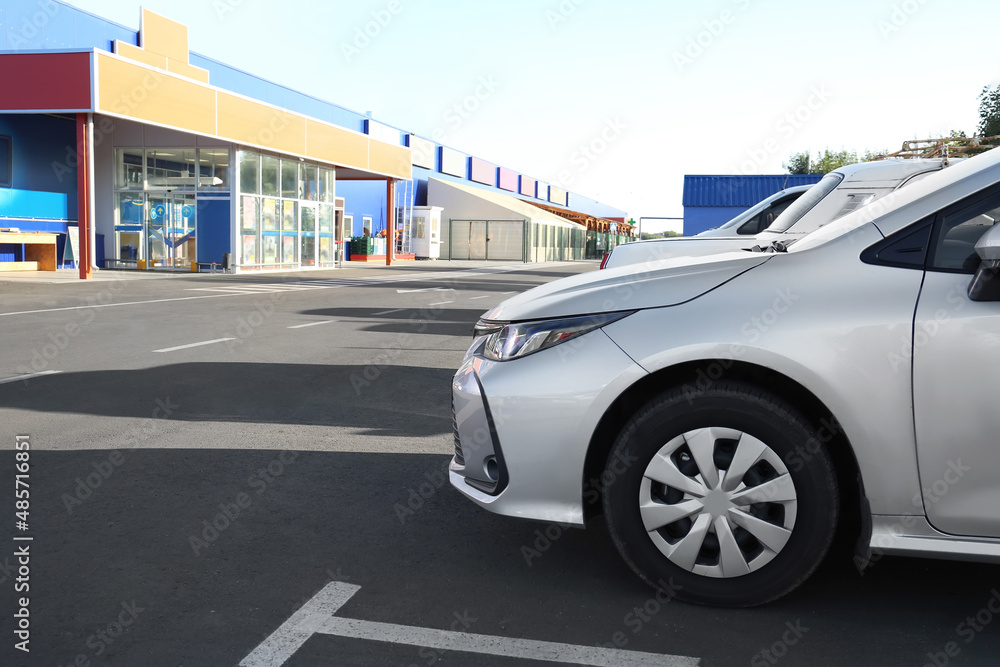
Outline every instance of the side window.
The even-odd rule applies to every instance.
[[[754,235],[767,229],[770,225],[797,197],[788,197],[773,204],[740,226],[737,233],[740,235]]]
[[[761,229],[761,224],[763,219],[766,214],[768,209],[765,210],[743,223],[736,232],[740,235],[756,235]]]
[[[981,261],[975,251],[975,245],[985,232],[1000,220],[1000,194],[995,193],[991,195],[946,211],[939,217],[934,234],[927,269],[932,270],[973,274]]]

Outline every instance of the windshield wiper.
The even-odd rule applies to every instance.
[[[757,245],[749,249],[750,252],[757,252],[762,253],[766,252],[775,253],[785,253],[790,245],[794,243],[797,239],[787,239],[785,240],[777,240],[772,242],[766,246]]]

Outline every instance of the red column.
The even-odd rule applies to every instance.
[[[392,260],[395,242],[396,224],[395,213],[394,190],[394,179],[388,179],[387,182],[386,218],[387,222],[386,239],[386,265],[390,267]]]
[[[87,113],[77,113],[77,148],[78,214],[79,233],[78,264],[81,279],[91,278],[91,258],[92,250],[90,242],[90,227],[92,223],[89,217],[89,205],[91,194],[89,188],[89,152],[91,148],[88,144]]]

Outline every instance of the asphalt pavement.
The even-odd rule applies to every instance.
[[[802,589],[762,609],[726,610],[688,605],[664,598],[635,578],[619,558],[600,519],[583,530],[495,516],[472,505],[446,483],[451,450],[450,382],[479,315],[508,296],[559,277],[596,269],[596,262],[513,265],[439,262],[285,274],[116,276],[104,271],[99,282],[0,282],[0,493],[7,515],[0,527],[0,665],[512,665],[573,664],[832,665],[995,665],[1000,663],[1000,569],[990,565],[886,557],[860,576],[848,560],[830,559]],[[25,530],[19,530],[15,491],[30,488]],[[18,453],[27,451],[31,471],[17,484]],[[30,653],[15,649],[25,625]]]

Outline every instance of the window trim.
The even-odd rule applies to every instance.
[[[987,203],[994,203],[990,210],[1000,208],[1000,186],[994,185],[966,197],[959,201],[937,212],[925,260],[925,270],[940,273],[947,273],[967,275],[974,275],[978,267],[971,269],[934,267],[933,263],[937,256],[942,235],[944,231],[944,222],[947,217],[961,214],[965,211]]]
[[[862,263],[899,268],[914,269],[929,272],[975,275],[976,269],[933,267],[946,218],[987,203],[994,203],[993,208],[1000,208],[1000,185],[992,185],[919,219],[863,250],[860,256]],[[929,228],[928,242],[923,255],[923,260],[919,265],[889,260],[878,256],[885,250],[906,238],[923,230]]]

